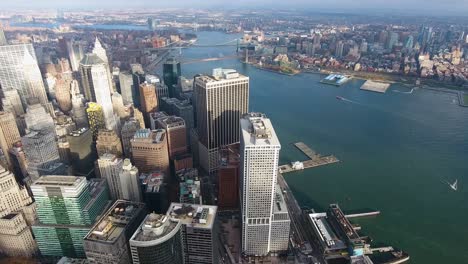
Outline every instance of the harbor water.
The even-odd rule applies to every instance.
[[[394,83],[384,94],[359,90],[364,81],[354,79],[339,87],[319,83],[326,75],[314,74],[302,74],[290,76],[265,71],[246,65],[235,59],[217,61],[193,63],[182,65],[183,76],[190,77],[199,73],[209,73],[216,67],[233,68],[250,77],[250,110],[266,113],[271,119],[282,145],[281,163],[307,159],[292,143],[302,141],[319,153],[335,155],[342,162],[326,166],[288,174],[285,177],[301,206],[313,208],[317,211],[325,210],[330,203],[339,203],[344,210],[376,209],[382,211],[378,217],[352,220],[362,226],[362,232],[373,238],[375,242],[403,249],[411,255],[411,263],[423,264],[440,263],[468,263],[468,229],[466,224],[468,220],[468,108],[459,107],[456,94],[417,89],[407,94],[411,89]],[[195,47],[183,50],[183,60],[232,56],[235,52],[235,47]],[[215,32],[197,32],[199,44],[224,43],[240,36]],[[446,183],[458,180],[458,191],[453,191]],[[337,100],[338,96],[347,100]]]

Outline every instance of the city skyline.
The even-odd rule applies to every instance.
[[[424,1],[361,1],[331,0],[327,2],[296,0],[288,2],[210,0],[199,2],[184,0],[158,4],[148,0],[83,2],[45,0],[16,11],[0,11],[0,61],[7,62],[0,69],[0,188],[0,259],[21,256],[40,263],[101,263],[143,263],[230,264],[268,263],[303,264],[358,263],[375,264],[408,262],[417,264],[466,263],[464,221],[468,216],[465,185],[468,136],[468,17],[444,16],[456,8],[459,13],[468,7],[466,3]],[[437,214],[428,215],[428,203]],[[444,235],[435,234],[427,230],[443,230]],[[380,215],[363,221],[356,218]],[[10,5],[27,4],[23,0]]]

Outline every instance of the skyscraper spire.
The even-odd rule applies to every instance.
[[[35,65],[37,62],[36,61],[29,52],[27,48],[26,47],[25,45],[24,48],[24,52],[23,61],[23,65]]]
[[[108,64],[108,57],[107,59],[106,51],[103,47],[101,43],[98,38],[99,37],[96,37],[94,47],[92,51],[93,54],[95,54],[102,60],[107,64]]]
[[[7,45],[8,45],[7,39],[6,39],[3,28],[0,28],[0,46]]]

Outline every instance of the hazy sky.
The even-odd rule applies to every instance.
[[[468,0],[11,0],[0,0],[0,8],[30,7],[31,9],[42,8],[91,8],[96,7],[114,9],[116,8],[131,7],[165,8],[170,7],[198,7],[202,8],[213,7],[235,8],[236,7],[266,7],[274,9],[277,8],[289,8],[325,10],[336,10],[340,11],[366,9],[370,10],[377,9],[382,11],[399,10],[405,13],[422,13],[426,12],[435,13],[439,13],[442,15],[453,13],[464,15],[468,15]]]

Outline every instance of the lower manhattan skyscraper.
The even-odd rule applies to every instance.
[[[29,130],[42,131],[47,131],[55,135],[55,126],[54,121],[51,115],[49,114],[44,106],[42,106],[36,98],[28,98],[28,104],[26,113],[24,117],[27,129]]]
[[[45,87],[43,81],[36,57],[34,49],[32,44],[19,44],[15,45],[8,45],[0,46],[0,85],[2,90],[10,90],[17,89],[24,108],[27,104],[27,99],[32,98],[38,98],[42,106],[48,103]]]
[[[38,220],[32,227],[41,255],[48,256],[85,257],[83,245],[83,240],[97,220],[110,204],[107,185],[105,180],[101,179],[93,179],[89,181],[84,177],[68,176],[42,176],[30,187],[37,204],[37,210]]]
[[[152,213],[148,215],[130,239],[129,244],[133,262],[139,264],[162,263],[180,264],[185,263],[202,264],[219,263],[219,233],[216,221],[217,210],[217,206],[176,203],[172,203],[167,211],[166,215]]]
[[[142,172],[151,172],[155,170],[159,170],[163,172],[167,175],[169,175],[169,159],[167,141],[167,134],[165,130],[161,129],[154,130],[146,129],[140,129],[135,133],[134,137],[131,141],[132,156],[134,165]]]
[[[100,177],[106,179],[108,184],[111,198],[114,200],[122,199],[131,201],[140,202],[143,200],[140,186],[140,182],[138,169],[133,165],[129,159],[122,160],[113,154],[107,153],[97,160],[97,166],[99,170]]]
[[[94,167],[93,160],[95,162],[96,156],[93,144],[93,140],[92,131],[87,128],[82,128],[69,133],[66,137],[67,143],[68,141],[70,159],[74,174],[79,175],[87,176],[92,174]]]
[[[228,145],[239,142],[239,121],[243,114],[248,113],[249,99],[249,77],[240,74],[234,70],[228,69],[214,69],[212,76],[204,75],[195,77],[194,86],[194,98],[196,105],[197,131],[199,139],[199,154],[200,164],[204,169],[210,173],[215,172],[218,166],[219,150],[221,146]]]
[[[72,40],[68,40],[67,43],[67,48],[68,56],[70,61],[71,67],[73,71],[78,71],[79,69],[79,64],[83,57],[84,56],[83,47],[79,42]]]
[[[134,91],[135,89],[133,82],[133,78],[132,73],[123,71],[122,70],[119,74],[120,93],[121,93],[123,100],[124,104],[132,104],[134,100],[133,96],[136,92]]]
[[[140,124],[136,119],[132,117],[127,120],[123,125],[121,131],[121,139],[123,147],[123,151],[125,155],[125,157],[130,158],[131,156],[131,138],[132,140],[134,136],[136,132],[136,131],[140,129]]]
[[[285,245],[287,249],[289,234],[289,224],[287,214],[287,210],[283,202],[283,208],[276,202],[282,197],[276,197],[282,193],[278,194],[276,185],[277,179],[279,155],[281,146],[272,125],[270,121],[265,115],[258,113],[250,113],[243,116],[240,121],[241,131],[240,151],[241,159],[241,199],[242,229],[242,252],[247,255],[255,255],[262,256],[267,254],[272,251],[280,251],[277,249]],[[286,225],[283,221],[285,211],[286,213]],[[281,220],[280,224],[274,222],[279,220]],[[284,228],[283,233],[281,232],[280,228]]]
[[[177,155],[187,153],[186,128],[185,122],[182,118],[174,116],[167,117],[158,119],[159,126],[165,129],[167,137],[168,148],[169,152],[169,158],[174,159]]]
[[[100,57],[96,54],[86,54],[80,64],[80,69],[84,95],[87,100],[98,103],[102,108],[106,128],[110,130],[115,130],[117,121],[114,112],[111,97],[112,91],[113,93],[112,83],[107,63]]]
[[[52,174],[52,175],[65,173],[65,168],[64,164],[60,163],[60,157],[58,148],[55,137],[55,133],[53,133],[49,130],[44,129],[42,130],[32,130],[27,134],[21,138],[22,145],[28,162],[28,169],[29,175],[32,181],[36,180],[41,175]]]
[[[146,116],[149,120],[149,113],[153,112],[158,110],[158,98],[157,98],[155,85],[151,84],[144,82],[146,83],[142,83],[139,87],[140,95],[140,102],[142,111]]]
[[[99,157],[106,153],[110,153],[115,155],[119,158],[123,156],[122,144],[120,139],[118,135],[112,130],[107,130],[103,129],[103,130],[98,131],[98,136],[96,142],[96,147],[97,153]]]
[[[176,97],[175,90],[175,85],[177,85],[178,79],[181,75],[181,67],[180,62],[179,62],[174,58],[170,58],[164,63],[163,68],[163,76],[164,84],[167,85],[169,92],[169,97]]]
[[[116,130],[116,118],[114,114],[113,107],[111,99],[111,93],[112,87],[109,86],[110,82],[108,78],[108,71],[105,64],[98,64],[92,66],[91,72],[93,84],[94,93],[96,98],[97,103],[102,106],[105,124],[106,128],[110,130]]]
[[[13,146],[17,142],[21,140],[20,135],[14,115],[9,112],[0,111],[0,147],[4,155],[9,166],[13,165],[12,164],[10,158],[9,151]]]
[[[3,110],[6,111],[10,112],[17,118],[24,114],[25,113],[20,96],[19,95],[18,90],[13,89],[11,90],[2,90],[3,97],[1,101],[2,101]]]
[[[3,28],[0,28],[0,45],[8,45],[8,42],[5,35]]]
[[[36,218],[36,205],[25,187],[21,186],[16,182],[15,175],[1,166],[0,167],[0,250],[2,254],[9,256],[24,256],[31,257],[37,253],[37,246],[32,234],[31,227]]]
[[[96,223],[84,239],[84,247],[87,259],[91,263],[127,264],[131,262],[131,257],[128,242],[130,238],[145,217],[145,204],[122,200],[117,200],[111,207]]]
[[[97,140],[98,135],[99,131],[100,130],[105,128],[105,124],[103,110],[102,106],[96,103],[92,102],[91,101],[86,109],[89,125],[89,129],[91,130],[93,137],[93,141]]]

